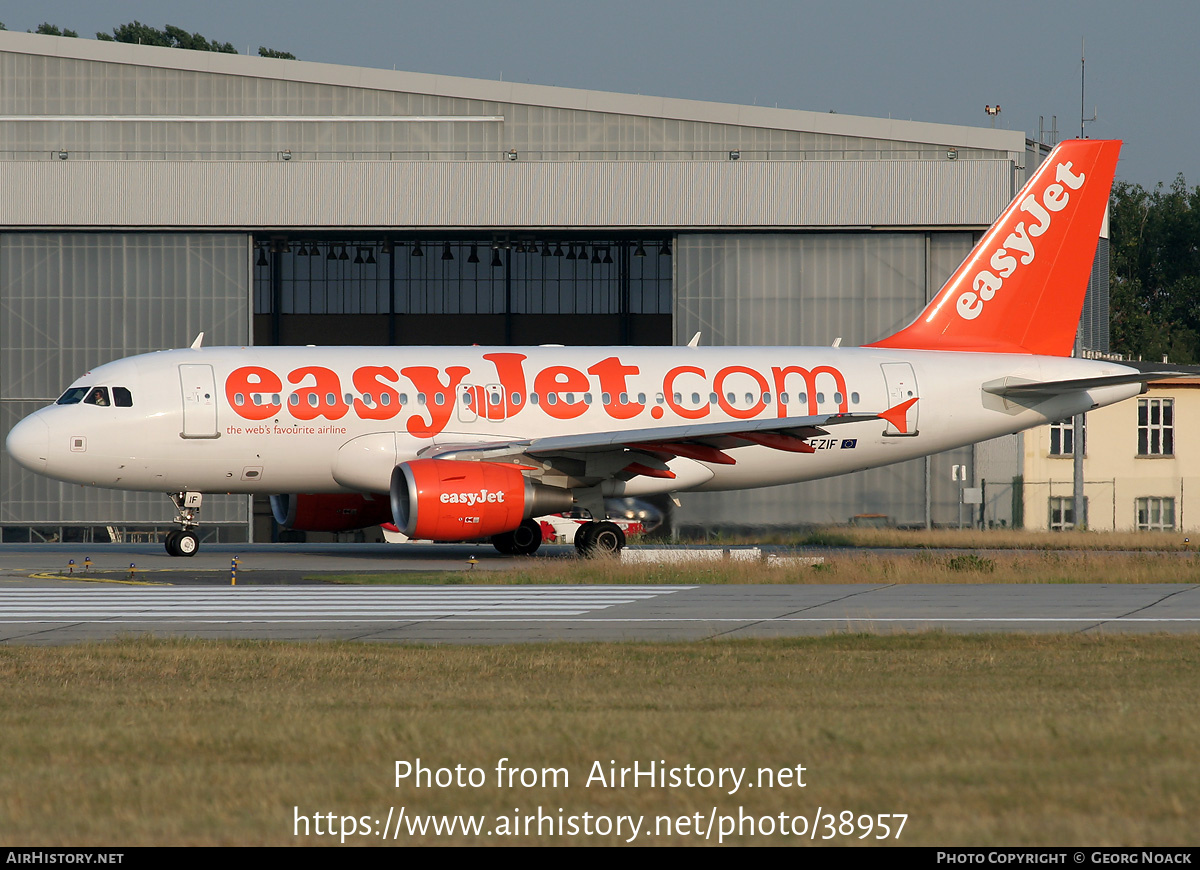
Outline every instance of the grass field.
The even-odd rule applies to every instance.
[[[0,647],[0,836],[6,844],[273,844],[335,842],[312,834],[312,813],[384,819],[390,806],[412,814],[484,813],[485,830],[516,814],[645,816],[638,844],[704,842],[692,833],[653,834],[656,817],[740,813],[756,817],[815,813],[908,814],[899,844],[1196,845],[1195,807],[1200,806],[1200,636],[920,636],[837,636],[806,640],[431,648],[334,644],[227,643],[142,640],[58,648]],[[802,764],[806,787],[744,788],[732,796],[717,788],[606,788],[584,785],[593,762],[623,766],[661,760],[672,766],[794,769]],[[478,767],[488,775],[480,788],[395,786],[395,762],[419,759],[429,767]],[[570,783],[544,788],[497,788],[493,769],[502,757],[514,766],[565,768]],[[618,843],[626,836],[549,836],[401,837],[405,843]],[[731,836],[727,841],[785,845],[798,837]],[[293,837],[296,808],[310,820],[310,837]],[[352,836],[346,842],[379,844],[379,838]]]

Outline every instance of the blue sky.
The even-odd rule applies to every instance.
[[[42,0],[38,4],[0,0],[0,20],[11,30],[34,29],[42,20],[89,35],[135,19],[159,27],[170,23],[255,53],[260,45],[291,51],[304,60],[602,90],[981,126],[989,125],[985,103],[1003,106],[996,126],[1036,133],[1039,116],[1056,116],[1061,137],[1079,135],[1081,39],[1086,39],[1087,72],[1086,115],[1098,110],[1098,120],[1087,127],[1088,136],[1126,140],[1117,177],[1147,186],[1184,174],[1190,186],[1200,183],[1200,123],[1194,106],[1200,83],[1200,3],[1174,0],[1136,4],[1112,0],[985,3],[943,0],[804,2],[793,0],[507,0],[344,0],[338,3],[291,0],[287,3],[213,0],[200,4],[105,0]]]

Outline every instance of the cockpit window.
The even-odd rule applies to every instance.
[[[111,405],[108,388],[106,387],[94,387],[84,400],[84,403],[105,407]]]
[[[57,400],[56,404],[61,405],[76,404],[82,401],[89,389],[88,387],[71,387]]]
[[[118,407],[133,407],[131,390],[124,387],[113,387],[110,400],[109,388],[103,386],[91,387],[84,386],[69,388],[56,402],[59,406],[82,403],[105,407],[115,404]]]

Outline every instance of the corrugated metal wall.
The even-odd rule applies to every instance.
[[[248,299],[250,244],[247,236],[230,234],[0,234],[0,433],[6,434],[19,419],[54,401],[68,384],[96,365],[133,354],[186,345],[202,330],[208,344],[246,345],[250,336]],[[175,513],[163,495],[79,487],[53,481],[22,469],[0,451],[0,523],[24,525],[166,523]],[[219,523],[246,523],[248,510],[245,497],[211,496],[205,499],[203,521]]]
[[[1110,352],[1110,240],[1102,237],[1099,241],[1089,280],[1089,285],[1079,329],[1081,348],[1086,351]]]
[[[559,227],[732,228],[986,226],[1007,203],[1012,164],[1004,160],[940,161],[786,161],[505,163],[323,162],[70,161],[0,161],[0,227],[473,227],[488,228]]]
[[[508,149],[516,149],[524,160],[653,160],[684,161],[724,159],[732,148],[754,160],[859,159],[939,160],[952,145],[960,160],[1008,157],[1025,137],[1017,132],[689,101],[207,53],[201,54],[89,40],[67,41],[0,31],[0,114],[19,116],[0,125],[0,159],[44,159],[64,148],[77,159],[274,161],[282,148],[303,160],[505,160]]]

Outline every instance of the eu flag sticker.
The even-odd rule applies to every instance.
[[[843,439],[841,443],[841,449],[852,449],[856,447],[857,443],[857,439]]]

